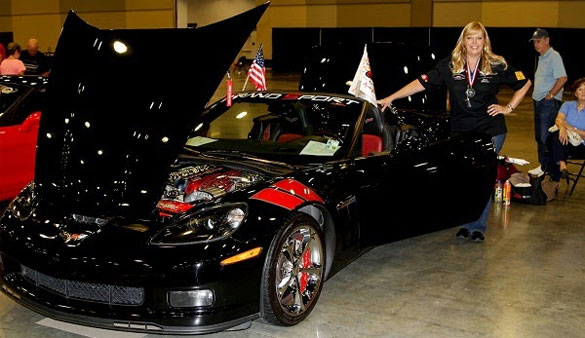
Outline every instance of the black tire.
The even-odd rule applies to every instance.
[[[296,325],[309,315],[316,303],[321,292],[326,263],[324,233],[315,220],[307,214],[295,213],[287,219],[272,241],[265,261],[262,279],[262,290],[261,319],[269,323],[284,326]],[[293,246],[299,245],[298,249]],[[289,259],[292,255],[293,259]]]

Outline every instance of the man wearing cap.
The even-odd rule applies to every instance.
[[[528,171],[530,174],[539,176],[543,174],[544,166],[547,162],[546,140],[548,136],[548,128],[555,124],[555,120],[557,113],[562,101],[563,87],[567,80],[567,76],[561,55],[551,47],[548,33],[545,29],[537,28],[529,41],[532,41],[535,49],[540,55],[538,59],[537,68],[534,77],[534,87],[532,96],[534,105],[535,138],[537,143],[538,159],[541,165]]]

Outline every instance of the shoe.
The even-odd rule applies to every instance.
[[[568,170],[567,169],[563,169],[562,171],[561,169],[561,179],[568,179],[570,174]]]
[[[480,243],[484,241],[485,239],[484,234],[479,231],[473,231],[471,235],[471,240],[477,243]]]
[[[539,177],[540,175],[541,177],[544,173],[544,172],[540,166],[537,167],[530,170],[528,170],[528,174]]]
[[[456,238],[461,239],[465,239],[469,238],[470,234],[470,231],[468,229],[464,228],[460,228],[456,235]]]

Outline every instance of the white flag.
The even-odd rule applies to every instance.
[[[370,64],[367,51],[367,44],[364,47],[364,52],[360,63],[356,73],[349,89],[348,92],[353,95],[364,99],[370,102],[375,105],[377,105],[376,100],[376,96],[375,91]]]

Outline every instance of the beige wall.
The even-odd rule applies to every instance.
[[[72,9],[85,20],[92,25],[102,28],[142,28],[175,27],[175,0],[169,0],[31,0],[0,0],[0,31],[12,31],[14,35],[14,41],[25,47],[29,38],[33,37],[39,40],[41,51],[54,51],[61,27],[68,11]]]
[[[208,24],[223,20],[230,17],[255,7],[254,0],[188,0],[188,13],[187,17],[188,23],[196,23],[200,26],[208,25]]]
[[[585,12],[585,1],[559,1],[559,8],[558,12],[559,18],[559,27],[572,28],[585,28],[585,20],[584,16]]]
[[[258,26],[257,42],[264,44],[264,52],[267,59],[272,58],[272,28],[332,27],[409,27],[411,23],[411,8],[409,0],[272,0],[270,6]],[[262,4],[264,0],[256,0],[257,5]]]
[[[471,2],[461,2],[463,1],[450,2],[446,1],[442,2],[435,1],[433,7],[433,27],[461,27],[471,21],[477,20],[481,20],[482,7],[482,3],[477,1]]]
[[[254,0],[187,0],[187,23],[197,23],[198,26],[203,26],[223,20],[246,11],[255,7],[256,5]],[[240,56],[244,56],[247,58],[252,58],[255,56],[258,46],[256,39],[257,34],[255,30],[247,40],[242,49],[236,58],[237,60]]]
[[[503,1],[497,0],[483,1],[434,0],[433,7],[433,27],[445,27],[462,26],[470,21],[477,20],[482,21],[486,26],[497,27],[551,27],[574,28],[585,28],[585,20],[582,15],[585,11],[585,1],[580,0],[568,1]]]
[[[585,28],[585,20],[582,15],[585,11],[585,0],[548,1],[544,0],[531,1],[527,0],[508,1],[496,0],[335,0],[272,0],[271,5],[259,25],[257,38],[258,42],[263,43],[266,58],[272,58],[272,28],[313,27],[418,27],[422,26],[447,27],[460,27],[473,20],[479,20],[492,27],[554,27]],[[261,4],[265,0],[256,0],[256,4]]]
[[[409,27],[411,20],[411,7],[409,2],[395,2],[394,3],[378,4],[358,4],[338,5],[338,27]]]
[[[226,19],[232,16],[239,14],[255,7],[256,5],[254,0],[186,0],[188,9],[187,18],[187,23],[197,23],[198,26],[203,26]],[[252,58],[255,56],[258,46],[256,39],[257,34],[255,30],[250,36],[236,58],[237,60],[240,56],[244,56],[247,58]]]
[[[585,0],[519,0],[513,1],[493,0],[282,0],[274,0],[259,24],[257,32],[251,38],[245,47],[246,53],[254,53],[259,43],[264,43],[265,58],[272,58],[272,28],[333,27],[400,27],[423,26],[448,27],[461,26],[472,20],[480,20],[490,27],[533,27],[537,26],[552,27],[585,28]],[[176,27],[175,11],[176,1],[187,2],[187,21],[204,25],[227,18],[265,2],[265,0],[38,0],[0,0],[0,32],[12,31],[16,42],[24,46],[30,37],[37,37],[43,51],[54,50],[62,23],[69,8],[74,8],[79,15],[91,24],[104,28],[141,28]]]

